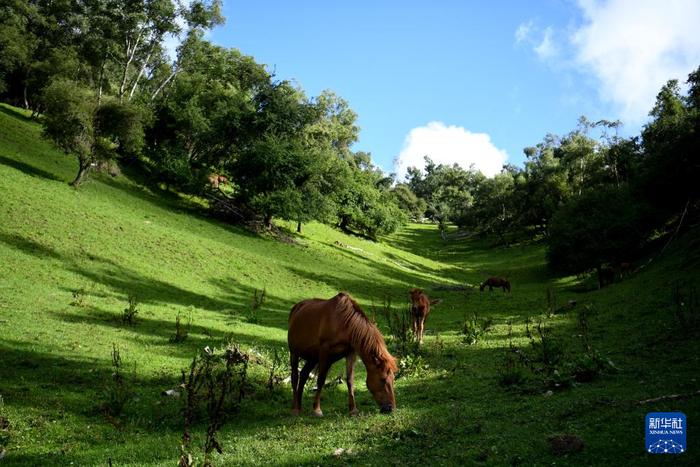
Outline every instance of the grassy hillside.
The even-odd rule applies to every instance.
[[[218,347],[228,339],[261,353],[286,349],[287,312],[299,299],[332,296],[342,289],[351,293],[369,313],[390,297],[396,311],[405,308],[409,288],[418,286],[442,301],[428,318],[426,342],[411,373],[404,372],[396,383],[397,412],[391,416],[380,415],[364,385],[363,369],[357,376],[359,418],[347,417],[345,385],[325,389],[323,399],[324,419],[308,417],[310,385],[305,398],[306,415],[291,417],[291,389],[283,384],[269,393],[259,388],[244,400],[240,412],[230,416],[220,433],[224,454],[215,456],[215,464],[427,464],[698,464],[700,436],[695,424],[700,414],[700,396],[642,404],[637,401],[673,394],[689,394],[699,389],[698,303],[683,327],[674,316],[673,287],[682,279],[684,294],[700,288],[700,241],[695,231],[675,241],[668,250],[628,279],[602,290],[590,290],[591,280],[550,276],[546,270],[542,244],[527,244],[494,249],[488,241],[455,236],[444,243],[432,225],[410,225],[378,244],[348,236],[320,224],[307,225],[293,243],[258,236],[200,215],[184,200],[152,192],[125,177],[96,176],[77,191],[67,185],[76,170],[75,161],[40,138],[40,127],[17,108],[0,107],[0,413],[10,424],[0,435],[7,452],[2,465],[106,465],[110,458],[114,465],[176,465],[182,432],[181,399],[160,396],[162,390],[178,386],[180,373],[203,346]],[[510,388],[499,385],[498,377],[507,346],[510,320],[514,345],[526,347],[525,318],[542,319],[569,352],[581,347],[576,311],[591,305],[590,344],[617,367],[593,381],[554,391],[533,383]],[[689,421],[688,453],[677,457],[653,457],[644,453],[644,415],[651,411],[684,411]],[[133,393],[119,417],[106,416],[101,409],[109,386],[113,345],[118,345]],[[494,326],[474,345],[466,345],[460,332],[465,315],[493,318]],[[446,287],[476,284],[489,274],[507,275],[514,286],[511,294]],[[559,455],[551,452],[548,436],[563,433],[576,435],[585,442],[582,452]],[[179,344],[172,342],[177,314],[193,316],[189,338]],[[560,305],[576,299],[573,311],[546,317],[548,288]],[[122,324],[120,317],[131,296],[136,297],[139,311],[135,325]],[[265,289],[267,298],[260,310],[250,311],[253,292]],[[195,443],[202,443],[203,424],[194,430]],[[352,449],[352,454],[333,455],[337,448]],[[340,374],[344,365],[336,364],[330,376]]]

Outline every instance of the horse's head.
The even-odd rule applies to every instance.
[[[423,290],[419,288],[415,288],[411,290],[410,289],[409,295],[410,293],[411,300],[415,303],[423,292]]]
[[[392,356],[388,355],[389,360],[383,361],[377,357],[372,358],[372,362],[366,362],[367,374],[366,384],[373,397],[378,404],[382,413],[391,413],[396,407],[393,385],[394,381],[394,374],[396,370],[396,363]]]
[[[508,280],[504,280],[504,286],[507,290],[509,293],[511,290],[511,285],[509,281]]]

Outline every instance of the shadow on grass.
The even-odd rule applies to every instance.
[[[25,238],[19,235],[0,232],[0,242],[1,242],[26,254],[41,258],[50,258],[58,260],[64,259],[62,255],[58,253],[53,249],[31,239]]]
[[[66,182],[54,174],[24,162],[13,159],[0,155],[0,164],[2,164],[11,167],[28,175],[35,177],[43,178],[55,181]]]
[[[129,325],[122,322],[119,315],[94,307],[75,308],[71,311],[55,312],[54,316],[67,323],[79,323],[117,329],[121,331],[120,338],[127,338],[141,344],[145,344],[157,349],[160,354],[167,356],[190,358],[206,346],[215,347],[221,346],[225,341],[231,341],[249,346],[282,347],[286,346],[286,342],[247,333],[235,328],[224,331],[213,329],[197,324],[196,312],[192,314],[192,324],[188,327],[189,335],[183,342],[177,343],[173,342],[172,338],[175,334],[175,312],[171,320],[167,320],[144,317],[137,317],[134,324]],[[181,314],[182,324],[186,324],[187,314]]]
[[[234,283],[235,279],[230,280],[234,285],[228,292],[228,299],[216,298],[187,290],[170,283],[146,276],[118,264],[111,259],[93,255],[89,256],[89,268],[79,264],[76,260],[33,240],[14,234],[0,233],[0,242],[27,254],[41,258],[50,258],[63,262],[64,268],[93,282],[109,287],[115,295],[125,298],[130,295],[135,296],[139,302],[144,304],[165,303],[186,307],[191,306],[213,311],[243,310],[253,295],[253,288]],[[274,304],[273,311],[279,311],[289,308],[287,302],[268,296],[269,303]],[[64,289],[72,293],[72,289]]]

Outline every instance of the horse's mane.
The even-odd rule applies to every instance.
[[[382,334],[377,327],[365,314],[354,299],[347,293],[341,292],[338,297],[339,301],[338,306],[338,310],[344,323],[350,331],[350,339],[353,347],[360,349],[362,352],[376,358],[381,366],[390,370],[395,373],[399,370],[395,358],[391,355],[386,347]]]

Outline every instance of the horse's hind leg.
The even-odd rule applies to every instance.
[[[326,355],[322,355],[319,361],[318,367],[317,382],[317,389],[314,402],[312,415],[319,416],[323,416],[320,404],[321,393],[323,388],[325,384],[325,380],[330,366],[330,363]]]
[[[295,395],[295,405],[298,411],[297,413],[301,412],[303,391],[306,383],[308,380],[310,372],[312,371],[317,362],[309,360],[311,361],[307,361],[301,371]]]
[[[350,415],[358,415],[358,410],[356,406],[354,394],[354,367],[356,359],[356,354],[352,353],[346,357],[346,382],[348,390],[349,405],[349,409]]]
[[[412,327],[414,338],[414,339],[417,338],[418,334],[418,322],[419,318],[418,318],[415,306],[411,308]]]
[[[297,397],[299,378],[299,371],[298,367],[299,363],[299,357],[296,353],[290,352],[291,379],[291,381],[293,392],[293,405],[292,412],[294,415],[298,415],[300,411],[300,406],[297,402]]]

